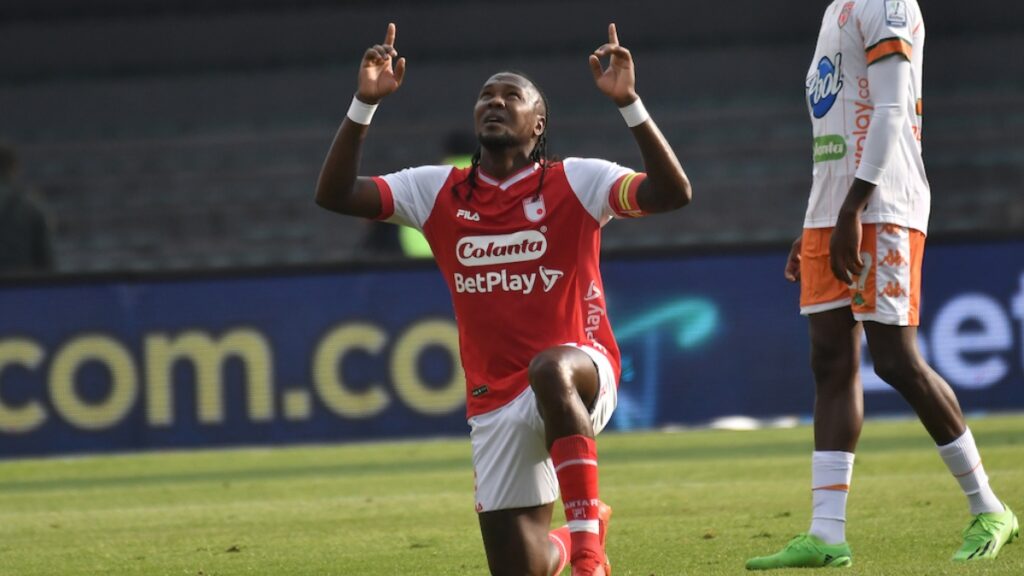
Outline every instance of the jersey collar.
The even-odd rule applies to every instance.
[[[503,190],[507,190],[512,186],[528,177],[536,172],[540,167],[539,163],[535,163],[525,167],[512,175],[503,181],[499,181],[487,174],[481,169],[478,172],[480,180],[492,186],[495,186]]]

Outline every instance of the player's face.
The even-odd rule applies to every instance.
[[[502,73],[491,77],[482,88],[475,106],[474,113],[476,130],[480,143],[486,148],[494,149],[525,146],[543,133],[546,120],[540,95],[534,86],[527,79],[514,74]]]

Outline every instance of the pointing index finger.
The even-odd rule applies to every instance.
[[[609,39],[609,43],[615,45],[619,44],[616,27],[615,23],[610,23],[608,29]]]
[[[385,46],[394,46],[395,39],[396,35],[396,25],[393,23],[389,23],[388,25],[384,43]]]

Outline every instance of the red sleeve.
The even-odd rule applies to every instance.
[[[375,218],[378,220],[386,220],[392,217],[394,214],[395,207],[393,194],[391,188],[383,178],[375,175],[372,179],[376,184],[380,193],[381,205],[381,213]]]
[[[609,191],[609,203],[616,216],[624,218],[633,218],[640,217],[646,214],[638,205],[636,197],[639,186],[647,177],[646,173],[630,172],[617,179]]]

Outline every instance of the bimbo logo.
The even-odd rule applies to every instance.
[[[459,261],[466,266],[481,266],[534,260],[539,258],[545,254],[547,246],[546,238],[539,231],[529,230],[505,235],[481,236],[472,236],[463,238],[458,242],[456,250]]]
[[[819,119],[825,116],[833,106],[839,93],[843,86],[841,64],[842,54],[837,52],[834,63],[826,56],[821,58],[817,66],[816,72],[807,79],[806,84],[808,99],[814,117]]]

